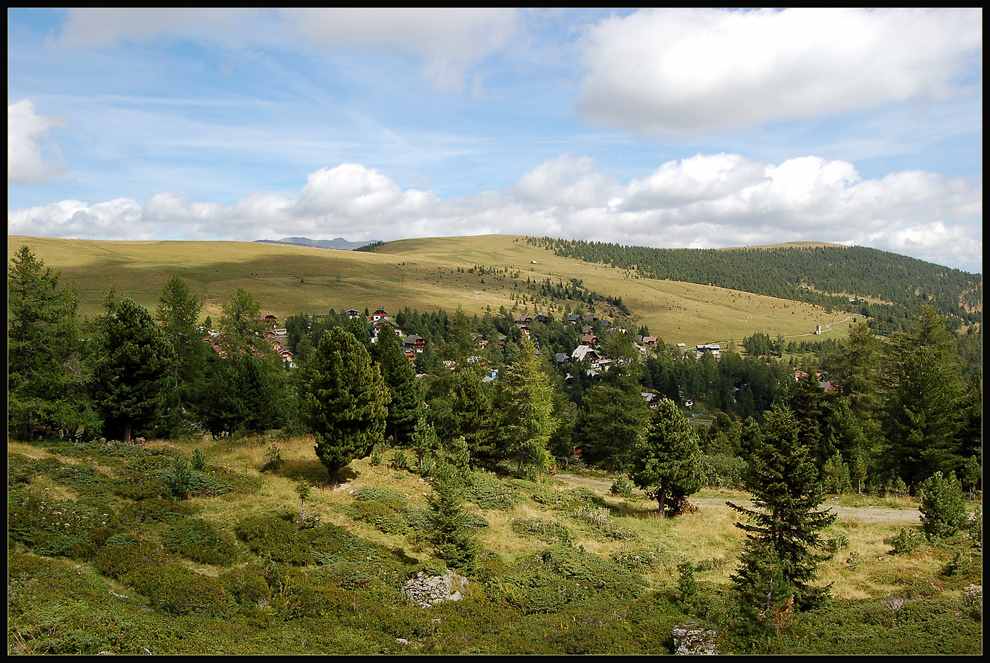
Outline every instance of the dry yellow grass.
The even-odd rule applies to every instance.
[[[513,283],[466,272],[473,266],[508,268],[521,274],[517,282],[581,278],[585,287],[604,295],[619,297],[633,311],[637,324],[647,324],[651,332],[670,343],[697,343],[738,341],[757,332],[794,338],[812,337],[816,325],[823,325],[825,335],[845,336],[850,320],[845,313],[826,314],[824,310],[810,305],[702,285],[637,278],[619,269],[559,257],[516,236],[493,235],[406,240],[390,243],[377,254],[247,242],[108,242],[8,236],[8,257],[25,244],[48,266],[61,271],[64,282],[75,282],[80,296],[80,315],[99,315],[107,288],[116,282],[119,293],[154,311],[164,283],[177,272],[206,304],[203,316],[219,317],[221,303],[239,286],[254,295],[264,308],[283,319],[289,315],[381,307],[394,313],[406,307],[420,312],[462,308],[468,315],[513,308]],[[538,311],[530,304],[517,312],[563,315],[563,310]]]

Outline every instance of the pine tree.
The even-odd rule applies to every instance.
[[[195,403],[201,398],[202,376],[205,355],[209,348],[197,331],[197,324],[202,305],[198,297],[192,294],[184,280],[174,273],[164,287],[160,296],[155,318],[177,354],[173,366],[172,377],[174,389],[165,407],[163,431],[171,434],[178,433],[183,422],[183,410],[192,410]]]
[[[514,457],[517,462],[517,474],[522,474],[525,465],[536,472],[547,472],[552,464],[552,458],[547,448],[547,444],[556,424],[553,418],[552,383],[549,376],[542,369],[533,344],[527,337],[523,337],[519,346],[516,358],[507,369],[499,396],[503,447],[509,457]]]
[[[322,338],[306,371],[304,378],[304,409],[317,443],[315,452],[328,471],[330,483],[340,483],[340,470],[356,458],[362,458],[368,455],[376,442],[380,442],[384,435],[389,397],[387,389],[378,367],[373,364],[363,345],[349,332],[341,328],[334,328]]]
[[[118,300],[111,292],[105,303],[107,312],[101,323],[103,333],[96,371],[98,401],[104,412],[107,422],[122,427],[125,442],[129,442],[135,426],[142,427],[152,423],[160,411],[169,391],[174,388],[172,381],[175,353],[170,342],[145,308],[128,298]]]
[[[478,371],[470,369],[458,371],[448,399],[452,415],[452,424],[451,437],[463,436],[468,446],[472,465],[484,467],[493,470],[498,461],[503,460],[505,455],[498,444],[498,428],[493,397],[493,388],[484,383]]]
[[[249,345],[254,346],[263,341],[263,334],[264,326],[260,315],[261,311],[260,304],[253,296],[242,288],[237,288],[222,305],[222,314],[220,324],[220,330],[225,333],[228,341],[237,345]]]
[[[414,369],[404,353],[396,335],[385,330],[372,345],[372,358],[378,365],[390,396],[386,421],[386,436],[391,436],[394,444],[401,446],[407,444],[422,410],[422,397]]]
[[[77,298],[73,289],[60,285],[60,274],[46,267],[26,246],[22,246],[8,263],[8,420],[13,430],[32,440],[37,428],[74,432],[84,429],[98,428],[99,421],[86,394],[87,383],[90,378],[76,319]]]
[[[815,510],[824,502],[824,495],[807,447],[799,444],[799,421],[787,407],[775,404],[765,418],[763,428],[764,438],[752,457],[744,485],[752,494],[756,511],[727,502],[730,507],[749,518],[749,523],[736,523],[747,533],[743,567],[732,580],[745,598],[757,585],[756,580],[763,571],[757,561],[771,553],[779,563],[780,571],[788,586],[786,591],[793,594],[798,608],[808,608],[828,590],[811,586],[817,564],[828,557],[814,552],[820,542],[820,533],[836,519],[835,513]]]
[[[680,412],[674,402],[668,399],[661,399],[651,417],[644,439],[633,448],[630,477],[637,486],[643,489],[658,502],[658,511],[662,517],[673,517],[683,512],[687,505],[687,497],[700,489],[703,481],[700,446],[697,437],[689,422]]]
[[[474,571],[479,549],[479,541],[468,520],[467,512],[463,509],[464,493],[464,479],[460,470],[448,462],[441,461],[430,480],[433,490],[427,497],[429,511],[427,516],[428,528],[427,540],[431,543],[434,555],[443,560],[448,566],[464,573],[470,573]]]
[[[893,335],[887,352],[884,378],[889,389],[882,429],[889,446],[886,456],[892,469],[911,486],[917,487],[921,481],[938,471],[947,472],[961,465],[956,435],[959,427],[956,409],[961,386],[953,336],[933,308],[929,306],[924,309],[914,330]]]

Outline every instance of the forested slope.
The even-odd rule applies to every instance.
[[[826,246],[729,249],[662,249],[593,242],[531,237],[529,241],[559,255],[636,271],[643,277],[705,284],[810,303],[861,314],[870,318],[872,329],[882,333],[904,329],[907,322],[917,317],[926,303],[932,304],[952,329],[982,321],[982,276],[871,248]]]

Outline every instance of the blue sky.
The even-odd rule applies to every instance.
[[[800,241],[821,241],[870,246],[974,272],[982,272],[982,10],[579,10],[449,9],[204,10],[8,9],[8,233],[70,238],[248,240],[293,236],[358,241],[495,233],[543,235],[649,246],[708,248]]]

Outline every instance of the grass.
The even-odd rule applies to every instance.
[[[8,236],[8,257],[26,244],[45,265],[61,272],[63,283],[74,283],[80,296],[80,315],[101,315],[103,297],[111,285],[153,312],[165,282],[176,272],[204,302],[204,316],[219,317],[222,303],[236,288],[244,288],[258,299],[263,309],[283,318],[302,312],[313,314],[381,306],[394,313],[406,307],[423,312],[444,309],[451,313],[459,306],[470,315],[517,306],[510,296],[523,290],[527,280],[582,280],[586,289],[621,299],[633,313],[635,325],[643,324],[668,343],[697,343],[738,341],[757,332],[815,341],[814,326],[823,325],[823,336],[844,337],[850,321],[845,313],[830,313],[811,305],[703,285],[638,278],[623,270],[556,256],[515,236],[491,235],[485,236],[418,239],[392,242],[372,253],[246,242],[125,242]],[[551,312],[548,305],[519,304],[516,313],[564,315],[563,301]],[[467,272],[476,265],[509,269],[513,274],[501,280]]]
[[[424,611],[405,606],[397,592],[405,575],[433,558],[420,533],[388,534],[351,517],[355,491],[368,486],[399,490],[409,509],[425,509],[429,485],[414,473],[358,460],[344,470],[345,486],[334,489],[323,484],[326,474],[313,452],[313,439],[307,436],[278,439],[258,436],[231,440],[150,440],[143,449],[190,458],[197,447],[205,454],[208,472],[241,476],[234,490],[214,497],[196,496],[181,502],[184,517],[207,520],[231,535],[247,516],[293,516],[300,510],[294,482],[301,477],[314,484],[305,511],[320,516],[321,528],[335,524],[387,554],[373,564],[345,561],[308,567],[270,566],[283,580],[265,585],[257,576],[267,563],[241,542],[230,566],[204,564],[176,556],[162,577],[187,586],[198,577],[215,591],[231,591],[231,573],[259,582],[265,605],[216,602],[210,615],[171,616],[127,582],[102,576],[88,558],[46,558],[35,555],[18,539],[8,544],[8,563],[16,570],[8,584],[8,651],[97,654],[96,647],[123,654],[158,642],[152,653],[268,652],[441,653],[555,653],[610,650],[634,653],[669,653],[664,638],[644,644],[637,634],[646,629],[654,633],[691,619],[724,626],[729,618],[723,603],[744,542],[738,515],[725,502],[747,503],[746,492],[707,488],[691,498],[699,510],[674,519],[658,518],[655,502],[638,493],[623,499],[608,492],[613,476],[589,471],[577,479],[547,478],[540,482],[507,482],[518,498],[510,509],[484,509],[469,503],[466,508],[488,521],[478,532],[486,556],[464,602]],[[982,577],[981,566],[946,575],[948,561],[974,548],[961,537],[940,545],[925,543],[908,554],[892,555],[885,540],[897,534],[903,523],[874,518],[878,508],[895,515],[917,506],[916,500],[885,501],[861,496],[831,497],[829,502],[842,510],[824,538],[844,537],[846,545],[819,568],[818,583],[830,584],[835,606],[822,619],[825,628],[844,614],[888,610],[871,606],[892,596],[926,604],[940,625],[956,634],[946,651],[937,651],[921,624],[907,643],[881,645],[912,653],[942,653],[978,650],[970,617],[957,616],[964,586]],[[8,442],[8,456],[19,473],[35,464],[44,471],[8,481],[8,495],[34,494],[58,504],[91,502],[100,495],[63,486],[59,467],[88,467],[95,461],[108,476],[125,476],[133,455],[112,453],[103,446],[41,441],[34,443]],[[702,616],[683,613],[677,601],[678,563],[689,560],[712,607]],[[801,638],[780,641],[791,651],[843,652],[831,630],[818,631],[812,617],[801,617]],[[512,529],[513,519],[531,519],[566,526],[575,536],[570,545],[555,546]],[[634,598],[622,594],[631,586],[615,580],[618,594],[589,590],[604,568],[613,569],[618,580],[632,568],[642,587]],[[156,546],[173,522],[143,520],[140,524],[121,524],[117,531]],[[607,509],[607,524],[632,533],[632,539],[603,537],[600,520],[574,518],[575,504]],[[571,620],[579,615],[607,640],[577,640]],[[278,444],[284,463],[279,471],[261,473],[271,444]],[[111,495],[107,511],[125,515],[136,502]],[[539,560],[547,558],[574,577],[563,577]],[[396,637],[417,643],[414,648],[396,648]],[[314,633],[337,633],[332,642],[320,640]],[[550,490],[562,493],[562,501],[546,499]],[[108,615],[113,622],[94,621],[93,615]],[[439,629],[429,620],[436,614],[443,621]],[[114,639],[122,628],[132,637]],[[739,644],[725,645],[740,654]]]

